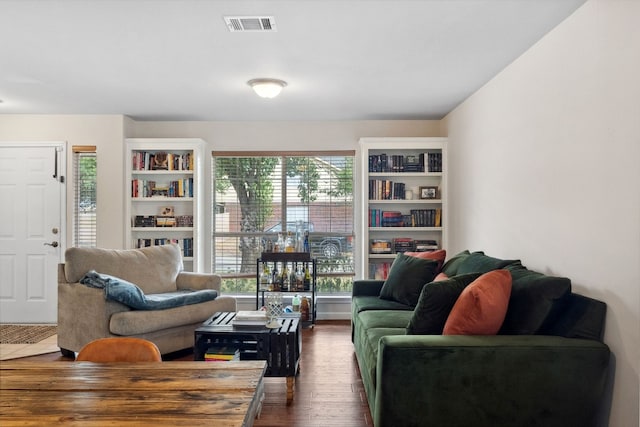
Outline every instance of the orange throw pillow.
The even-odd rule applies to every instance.
[[[482,275],[463,290],[453,307],[448,317],[443,330],[443,335],[495,335],[501,327],[507,311],[512,285],[511,273],[505,269],[488,272]]]
[[[438,267],[437,271],[440,272],[445,260],[446,256],[446,250],[442,249],[444,250],[439,250],[427,252],[404,252],[405,255],[411,256],[423,259],[429,259],[438,261]]]

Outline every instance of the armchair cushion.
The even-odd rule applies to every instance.
[[[176,291],[176,280],[179,273],[183,270],[183,266],[180,249],[175,243],[170,245],[154,246],[131,250],[92,248],[67,248],[65,255],[66,260],[64,272],[68,283],[77,283],[88,271],[93,270],[124,279],[135,284],[148,294]]]
[[[104,289],[106,299],[116,301],[135,309],[142,310],[157,310],[171,308],[186,305],[195,304],[206,301],[213,300],[217,297],[217,291],[212,289],[194,291],[186,290],[146,295],[138,286],[123,279],[91,270],[79,282],[92,287]]]

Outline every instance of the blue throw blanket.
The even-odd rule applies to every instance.
[[[79,282],[90,287],[104,289],[106,299],[116,301],[135,309],[144,310],[155,310],[164,309],[199,303],[205,301],[214,300],[217,296],[217,291],[209,289],[205,290],[183,290],[159,294],[153,294],[145,295],[143,291],[136,285],[120,278],[104,274],[91,270]]]

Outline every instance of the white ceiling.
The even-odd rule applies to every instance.
[[[586,0],[292,0],[288,1],[126,0],[0,0],[0,114],[125,114],[137,120],[341,120],[440,119],[578,8]],[[228,15],[273,15],[277,32],[228,32],[224,19]],[[278,99],[258,99],[245,82],[258,77],[280,78],[289,83]]]

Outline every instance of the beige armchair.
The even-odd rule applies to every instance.
[[[219,275],[184,272],[180,250],[176,244],[136,249],[122,250],[90,248],[69,248],[65,254],[65,263],[59,265],[58,274],[58,344],[64,356],[71,356],[89,342],[99,338],[125,336],[143,338],[156,344],[162,355],[194,346],[194,330],[216,311],[236,311],[236,299],[220,295],[221,279]],[[159,310],[137,310],[118,302],[106,299],[104,290],[84,285],[78,282],[91,270],[123,279],[136,285],[146,294],[160,294],[188,289],[192,290],[213,289],[219,293],[216,299],[193,304]]]

